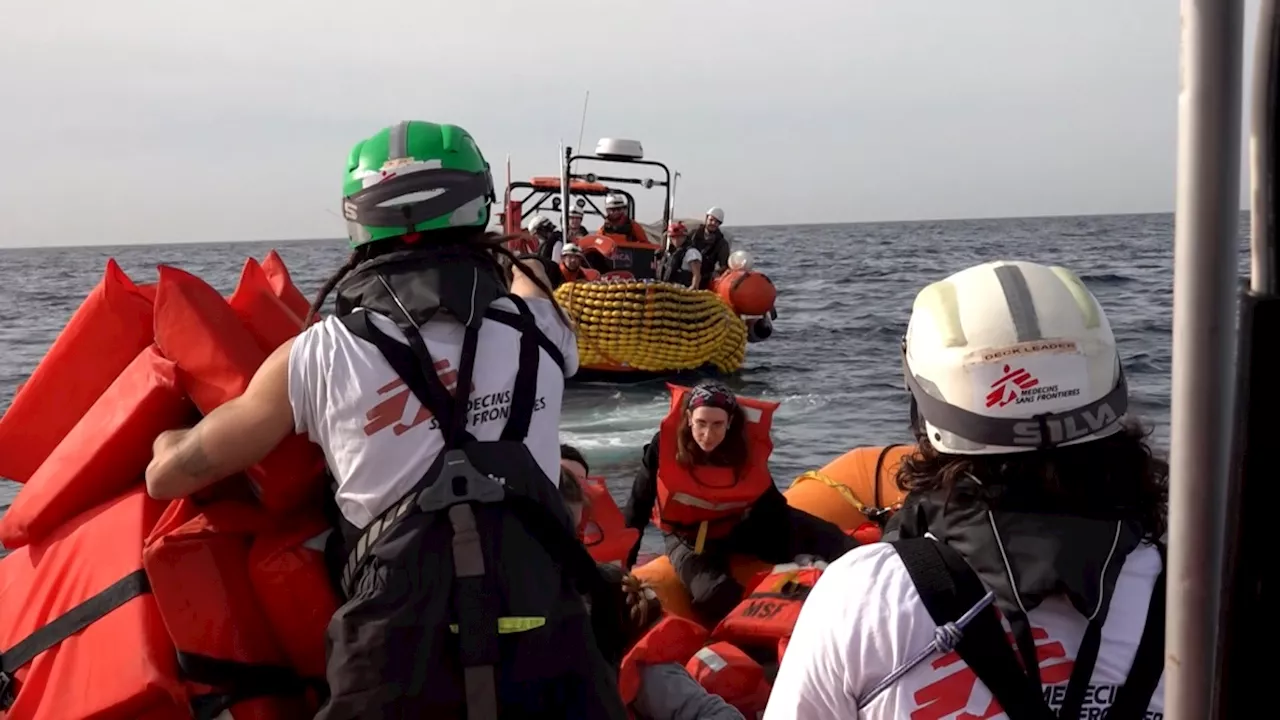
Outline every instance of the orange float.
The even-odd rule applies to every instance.
[[[901,461],[915,446],[900,446],[855,448],[816,471],[803,475],[784,493],[790,505],[832,522],[847,532],[855,530],[873,519],[866,514],[880,515],[876,508],[889,510],[899,507],[905,494],[896,487],[896,472]],[[667,613],[697,621],[688,592],[676,575],[668,559],[663,556],[632,570],[632,574],[652,587]],[[754,580],[770,569],[771,565],[750,557],[734,556],[729,563],[736,582],[749,589]]]
[[[178,384],[176,365],[159,354],[155,345],[143,350],[116,378],[29,479],[0,520],[0,541],[12,549],[40,540],[79,513],[107,501],[140,482],[152,455],[152,443],[161,432],[182,425],[195,411]]]
[[[716,278],[711,288],[740,315],[759,316],[769,313],[774,307],[777,296],[777,291],[770,279],[762,273],[749,270],[731,270]]]
[[[199,410],[206,414],[243,393],[266,354],[233,310],[217,291],[195,276],[172,267],[161,266],[156,300],[155,321],[155,341],[165,355],[178,365],[183,386]],[[262,503],[270,509],[287,510],[298,507],[317,496],[324,489],[320,477],[325,464],[321,451],[304,436],[294,435],[287,438],[262,461],[247,471]]]
[[[152,293],[143,290],[128,277],[114,260],[109,260],[103,278],[76,311],[27,381],[20,387],[0,422],[0,476],[19,482],[26,482],[122,371],[152,343]]]

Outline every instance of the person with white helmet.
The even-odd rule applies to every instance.
[[[629,203],[625,196],[616,193],[607,195],[605,202],[605,221],[599,229],[596,234],[608,236],[617,241],[654,247],[643,227],[630,216]]]
[[[589,232],[582,226],[584,215],[582,210],[576,207],[569,210],[569,229],[568,236],[572,239],[588,236]]]
[[[860,547],[830,565],[802,607],[764,718],[941,718],[1160,717],[1163,711],[1164,565],[1168,464],[1154,456],[1143,425],[1129,414],[1128,390],[1111,325],[1096,298],[1070,270],[1024,262],[991,262],[966,269],[924,288],[916,297],[901,353],[917,448],[901,465],[897,480],[909,499],[890,525],[889,542]]]
[[[535,215],[527,221],[526,228],[527,232],[538,240],[537,255],[558,264],[563,245],[563,235],[555,226],[552,220],[542,215]]]
[[[711,207],[706,213],[703,224],[695,229],[689,238],[689,244],[698,250],[704,260],[701,270],[702,274],[701,287],[709,288],[713,279],[718,275],[728,269],[728,262],[731,251],[731,244],[720,228],[725,218],[723,208]]]
[[[587,266],[584,252],[576,245],[570,244],[565,246],[559,266],[559,270],[564,282],[588,281],[600,279],[600,273],[595,269]]]

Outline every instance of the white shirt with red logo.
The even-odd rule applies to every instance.
[[[897,552],[887,543],[860,546],[830,565],[805,602],[774,685],[764,720],[812,720],[860,718],[864,720],[997,720],[1007,718],[988,690],[955,652],[931,655],[859,711],[856,701],[933,641],[936,627]],[[1103,718],[1128,675],[1144,628],[1150,597],[1162,565],[1157,548],[1145,544],[1126,557],[1103,630],[1098,658],[1079,718]],[[1046,700],[1055,711],[1060,707],[1087,621],[1064,597],[1051,597],[1030,613]],[[1163,717],[1163,676],[1150,704],[1146,718],[1157,720]]]
[[[424,408],[375,347],[353,336],[338,318],[328,316],[296,337],[289,358],[289,392],[296,429],[321,447],[338,485],[336,502],[346,520],[362,528],[414,488],[444,446],[436,418]],[[559,425],[565,377],[571,376],[579,368],[575,333],[562,323],[548,299],[526,299],[538,326],[565,357],[564,373],[545,350],[540,351],[537,396],[530,430],[524,444],[552,483],[559,481]],[[478,441],[498,440],[509,414],[519,351],[520,333],[506,324],[487,321],[481,325],[466,426]],[[421,333],[442,383],[452,391],[456,384],[465,326],[442,313],[422,327]],[[390,319],[374,313],[374,325],[389,337],[407,345],[402,332]],[[491,306],[515,314],[513,302],[501,297]]]

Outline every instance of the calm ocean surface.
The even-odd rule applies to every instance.
[[[727,228],[737,248],[748,249],[779,289],[779,317],[771,340],[750,346],[745,369],[729,382],[742,394],[782,401],[775,423],[774,477],[783,488],[805,470],[819,467],[851,447],[905,440],[907,397],[901,380],[898,347],[915,293],[924,285],[970,265],[993,259],[1022,259],[1063,265],[1076,271],[1099,298],[1116,332],[1134,400],[1133,408],[1155,426],[1157,443],[1165,445],[1170,400],[1173,216],[1166,214],[782,227]],[[172,264],[195,273],[229,294],[247,254],[260,258],[273,246],[280,252],[302,290],[310,296],[346,256],[345,240],[324,241],[0,250],[0,408],[6,408],[19,383],[27,377],[89,290],[100,280],[106,260],[113,256],[136,281],[154,281],[156,264]],[[668,402],[662,384],[621,388],[590,386],[570,387],[561,424],[562,439],[584,449],[595,473],[607,476],[616,496],[623,496],[639,463],[641,448],[655,430]],[[1247,216],[1241,218],[1241,276],[1247,276]],[[0,508],[6,507],[19,486],[0,479]]]

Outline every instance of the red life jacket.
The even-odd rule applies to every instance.
[[[599,563],[615,563],[625,570],[626,561],[640,534],[638,530],[626,526],[625,519],[609,492],[602,478],[588,477],[583,484],[585,502],[579,532],[582,541],[593,558]]]
[[[780,640],[790,638],[804,601],[826,567],[826,563],[818,562],[811,566],[801,566],[793,563],[776,566],[751,592],[738,606],[725,617],[712,633],[714,639],[727,641],[745,647],[753,646],[758,647],[777,648]]]
[[[771,689],[762,666],[736,646],[726,642],[717,642],[699,650],[687,664],[686,668],[705,690],[722,698],[749,720],[761,717],[767,705]]]
[[[653,517],[656,524],[665,531],[685,534],[697,533],[699,551],[703,540],[726,536],[749,508],[774,484],[767,465],[773,447],[770,435],[771,422],[778,403],[740,397],[736,398],[747,419],[748,460],[741,469],[707,466],[687,467],[677,460],[678,429],[685,407],[688,388],[669,384],[672,394],[670,410],[660,427],[659,448],[659,465],[657,473],[657,501]]]
[[[705,628],[693,621],[675,616],[665,616],[656,624],[628,651],[621,664],[618,683],[624,704],[629,705],[634,701],[638,693],[641,681],[640,666],[672,663],[683,664],[706,643],[708,637]]]

